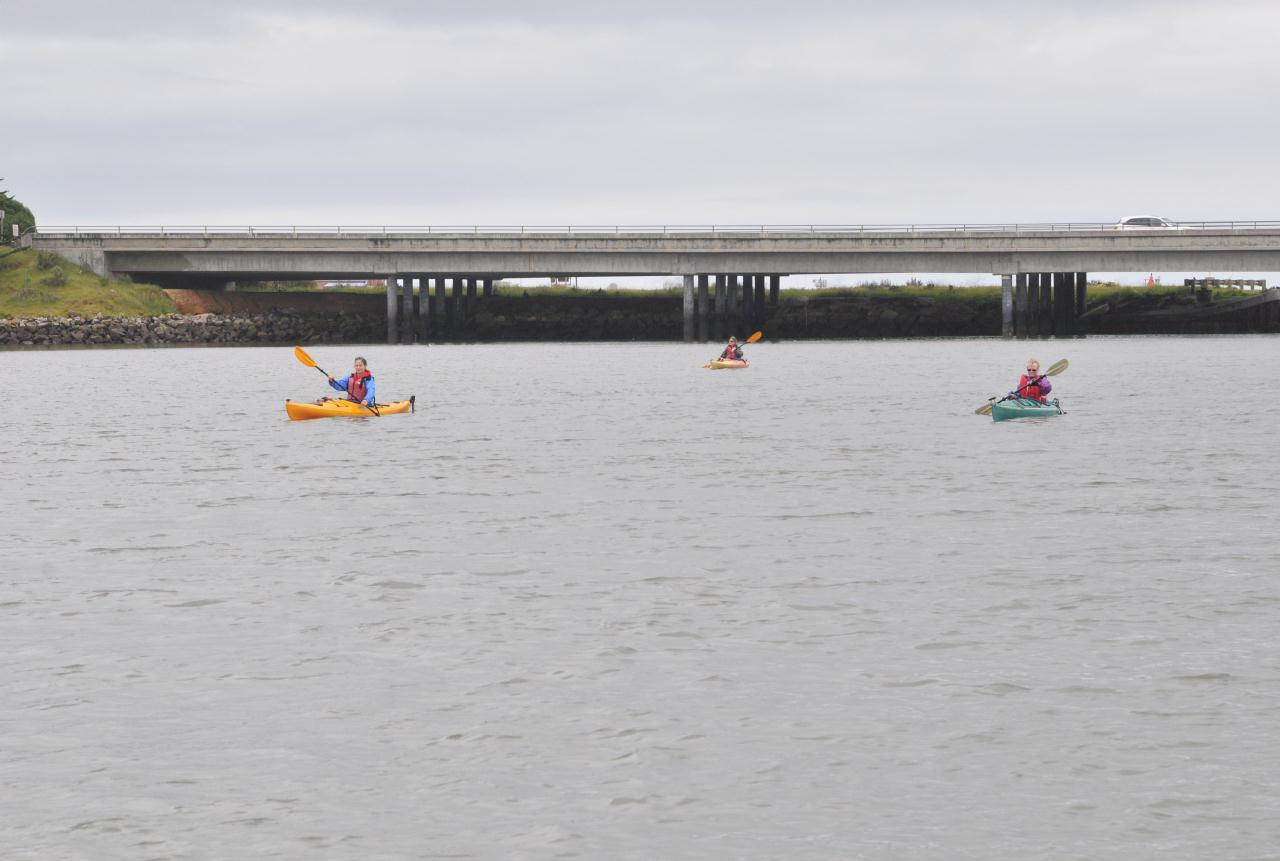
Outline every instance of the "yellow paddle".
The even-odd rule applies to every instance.
[[[315,368],[328,378],[329,376],[324,370],[320,368],[313,358],[299,346],[295,346],[294,354],[299,362],[309,367]],[[366,405],[365,408],[369,410],[374,416],[380,416],[380,412],[373,406]]]
[[[1052,364],[1042,376],[1055,376],[1061,373],[1067,369],[1069,365],[1068,360],[1064,358]],[[997,402],[997,398],[993,396],[988,403],[981,406],[974,411],[979,415],[991,415],[993,403]],[[1028,386],[1024,386],[998,400],[1004,400],[1010,397],[1014,397]]]
[[[299,346],[295,346],[294,354],[298,361],[303,364],[310,367],[315,368],[327,377],[330,376],[322,369],[320,369],[314,359]]]
[[[763,336],[763,332],[758,330],[748,337],[744,343],[749,344],[755,343],[761,340]],[[705,368],[711,368],[710,362],[702,367]]]

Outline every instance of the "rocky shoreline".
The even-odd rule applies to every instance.
[[[287,311],[274,311],[265,314],[243,315],[225,315],[213,314],[116,317],[112,316],[81,317],[73,313],[59,317],[0,318],[0,346],[144,345],[179,344],[285,344],[308,343],[366,343],[385,339],[385,318],[374,315],[337,316],[326,314],[305,314]]]

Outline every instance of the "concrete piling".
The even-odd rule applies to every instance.
[[[431,317],[431,279],[421,274],[417,280],[417,327],[421,334],[421,342],[425,344],[431,343],[431,325],[433,321]]]
[[[433,319],[434,331],[437,339],[444,339],[447,331],[447,323],[446,280],[442,277],[432,278],[435,289]]]
[[[1014,297],[1015,338],[1024,339],[1028,336],[1029,318],[1028,310],[1030,294],[1029,273],[1017,273],[1015,277],[1016,281]]]
[[[725,336],[725,320],[727,304],[727,287],[728,275],[721,274],[716,276],[715,293],[715,300],[712,337],[713,340],[723,340]]]
[[[1013,338],[1013,275],[1001,275],[1001,337],[1008,338]]]
[[[1052,273],[1040,273],[1040,286],[1037,336],[1041,338],[1048,338],[1053,336],[1053,278]]]
[[[762,275],[753,276],[755,295],[754,307],[755,311],[755,319],[751,328],[753,329],[760,328],[764,322],[766,311],[766,276]]]
[[[412,344],[415,340],[415,323],[413,285],[413,278],[410,274],[401,279],[401,311],[400,316],[403,321],[402,330],[402,342]]]
[[[769,306],[776,307],[780,301],[780,285],[781,275],[771,275],[769,278]]]
[[[398,330],[397,311],[398,307],[397,296],[398,283],[395,276],[387,276],[386,283],[387,311],[387,344],[393,345],[398,343]]]
[[[1087,272],[1057,272],[1052,273],[1018,273],[1012,276],[1002,276],[1002,336],[1019,338],[1082,337],[1083,333],[1078,320],[1085,313]]]
[[[456,339],[459,335],[463,327],[464,282],[462,278],[456,276],[451,279],[452,287],[450,301],[447,306],[448,325],[450,337]]]
[[[696,313],[694,275],[683,275],[683,341],[690,342],[694,341],[696,330]]]
[[[697,340],[704,342],[708,340],[709,336],[708,320],[709,316],[709,275],[697,275],[697,295],[696,299],[697,313]]]
[[[739,319],[737,319],[737,299],[742,288],[736,275],[729,275],[728,280],[728,289],[724,296],[724,334],[721,336],[722,340],[733,334],[739,326]]]

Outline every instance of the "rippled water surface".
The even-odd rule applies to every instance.
[[[281,401],[323,394],[323,380],[282,348],[0,352],[11,401],[0,422],[0,840],[5,858],[484,858],[1251,859],[1280,857],[1280,455],[1280,401],[1264,387],[1280,376],[1280,339],[1239,337],[1048,342],[954,341],[755,345],[749,371],[701,371],[712,348],[677,344],[364,347],[384,397],[417,393],[416,415],[289,423]],[[1028,353],[1072,362],[1056,384],[1068,416],[998,424],[972,410],[1013,381]],[[345,372],[355,349],[315,348],[321,366]]]

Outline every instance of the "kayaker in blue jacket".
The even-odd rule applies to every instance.
[[[365,358],[357,356],[354,361],[354,370],[352,374],[339,380],[330,375],[327,380],[332,388],[346,393],[345,399],[368,406],[376,404],[375,381],[372,375],[368,370]]]

